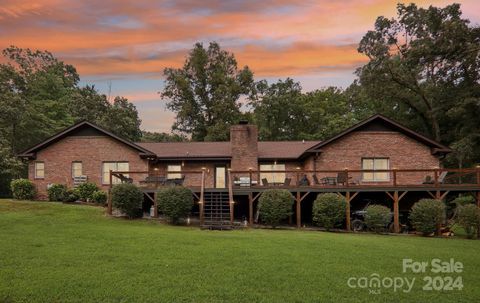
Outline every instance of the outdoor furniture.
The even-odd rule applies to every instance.
[[[308,186],[310,183],[306,175],[303,175],[301,179],[298,181],[298,185],[301,186]]]
[[[234,185],[241,186],[245,186],[256,185],[258,181],[252,180],[251,181],[249,177],[239,177],[241,178],[235,177],[233,183]]]
[[[167,179],[163,176],[147,176],[144,181],[140,181],[140,183],[145,184],[156,184],[163,185],[165,184]]]
[[[322,183],[320,183],[318,178],[314,173],[313,177],[314,183],[315,185],[319,185]]]
[[[337,178],[335,177],[324,177],[320,180],[322,181],[322,185],[336,185],[337,183]]]
[[[119,173],[115,173],[114,176],[118,178],[119,180],[120,178],[121,183],[129,183],[129,184],[133,183],[133,178],[128,177],[123,174]]]
[[[291,178],[285,178],[285,180],[283,184],[285,186],[289,186],[291,182]]]
[[[165,184],[165,185],[169,184],[168,185],[180,186],[183,185],[185,178],[185,176],[180,177],[182,178],[178,178],[166,179]]]
[[[262,180],[262,185],[265,186],[269,186],[268,180],[266,178],[262,178],[261,182]]]
[[[439,176],[438,175],[437,181],[439,184],[443,184],[448,173],[447,171],[442,171]],[[423,184],[435,184],[435,180],[429,175],[427,175],[424,180]]]
[[[351,177],[346,177],[348,176],[347,172],[338,172],[337,176],[336,181],[337,184],[341,184],[345,186],[345,185],[355,185],[356,183],[356,182],[349,180],[353,178]],[[348,181],[348,184],[347,183]]]

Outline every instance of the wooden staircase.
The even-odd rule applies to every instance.
[[[232,225],[230,219],[230,203],[229,194],[226,192],[204,192],[204,218],[203,223],[201,227],[204,228],[221,230],[232,229]]]

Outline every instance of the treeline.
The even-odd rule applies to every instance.
[[[198,42],[189,54],[183,67],[178,69],[166,69],[164,73],[166,85],[161,95],[168,100],[167,107],[177,114],[173,129],[189,136],[194,140],[228,140],[228,126],[241,119],[247,119],[257,124],[262,140],[285,140],[324,139],[362,119],[374,113],[380,113],[393,118],[411,128],[451,147],[455,150],[445,161],[445,165],[463,167],[470,166],[480,163],[480,28],[462,17],[460,5],[454,4],[441,8],[431,6],[427,9],[419,8],[414,4],[407,5],[397,4],[397,18],[389,19],[378,16],[373,30],[366,33],[359,43],[358,51],[370,60],[356,71],[357,79],[345,90],[333,87],[326,88],[306,93],[302,92],[300,84],[289,78],[273,83],[254,80],[253,73],[248,67],[238,68],[234,55],[221,49],[217,43],[210,43],[207,48]]]
[[[170,134],[140,131],[141,121],[135,106],[120,95],[111,100],[92,86],[79,86],[79,74],[74,67],[59,60],[47,51],[32,51],[11,46],[2,52],[6,63],[0,64],[0,195],[7,193],[10,179],[26,175],[26,166],[16,158],[15,154],[79,120],[86,119],[132,141],[213,141],[228,140],[230,126],[243,119],[256,123],[262,140],[299,140],[324,139],[375,113],[382,113],[426,135],[452,147],[455,151],[445,161],[446,165],[464,167],[480,163],[480,28],[462,17],[460,6],[455,4],[443,8],[431,7],[423,9],[411,4],[407,6],[399,4],[397,17],[393,19],[378,17],[373,30],[366,33],[359,43],[358,51],[368,57],[370,61],[356,71],[357,79],[346,89],[329,87],[303,93],[300,83],[289,78],[270,83],[264,80],[256,81],[253,73],[247,66],[239,68],[233,54],[224,50],[214,41],[206,47],[198,42],[189,53],[182,68],[166,68],[164,72],[165,86],[159,97],[167,101],[167,108],[177,115]]]

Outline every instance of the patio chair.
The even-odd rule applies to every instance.
[[[316,185],[321,185],[321,183],[320,183],[318,178],[314,173],[313,178],[315,186]]]
[[[262,185],[265,186],[269,186],[268,180],[266,178],[262,178]]]
[[[291,178],[285,178],[284,183],[283,185],[286,186],[290,186],[291,180]]]
[[[337,177],[336,183],[338,184],[347,185],[347,181],[348,183],[348,185],[354,185],[357,183],[353,181],[351,181],[352,177],[346,177],[348,176],[347,172],[338,172]]]

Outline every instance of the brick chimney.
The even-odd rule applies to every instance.
[[[254,170],[258,170],[258,131],[256,126],[250,124],[246,121],[240,121],[238,125],[233,125],[230,129],[231,157],[231,169],[235,171],[244,171],[250,168]]]

